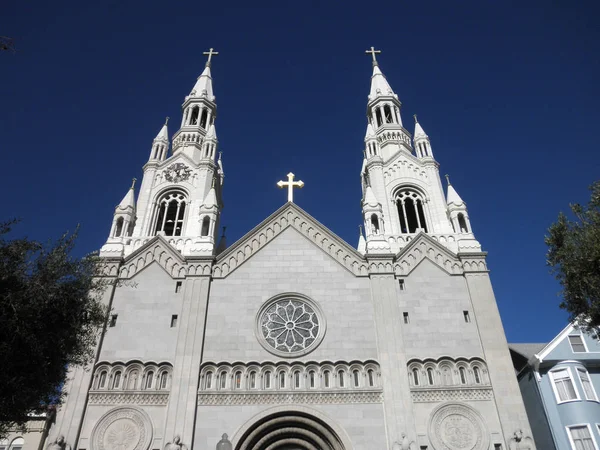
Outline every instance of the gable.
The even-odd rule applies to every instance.
[[[427,259],[450,275],[461,275],[463,272],[463,266],[458,257],[424,233],[420,233],[409,245],[401,250],[396,256],[394,266],[394,271],[396,275],[405,276],[411,273],[420,264],[423,259]]]
[[[119,273],[119,277],[126,279],[131,278],[151,264],[155,262],[169,275],[173,278],[184,278],[187,272],[186,263],[184,258],[170,245],[160,236],[156,236],[127,257],[125,259]]]
[[[234,245],[218,256],[213,271],[214,278],[222,278],[226,277],[288,228],[293,228],[347,270],[357,276],[368,276],[368,267],[364,258],[356,251],[323,225],[291,203],[289,203],[277,211],[239,240]]]

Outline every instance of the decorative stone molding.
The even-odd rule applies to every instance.
[[[140,248],[126,258],[120,270],[119,277],[125,279],[130,278],[152,263],[157,262],[168,274],[174,278],[183,278],[187,273],[186,261],[175,249],[160,236],[156,236],[148,242],[145,246]]]
[[[452,401],[483,401],[492,400],[493,397],[492,388],[463,388],[461,389],[415,389],[411,390],[411,395],[413,403],[420,403]]]
[[[225,278],[248,259],[290,226],[295,229],[327,253],[342,266],[357,276],[368,276],[367,264],[358,252],[336,236],[316,220],[295,205],[291,203],[281,208],[247,234],[234,245],[218,256],[213,272],[214,278]]]
[[[151,421],[147,413],[140,409],[131,407],[118,407],[107,412],[97,423],[93,430],[91,435],[92,447],[95,450],[113,450],[118,448],[120,450],[147,450],[152,442],[153,429]]]
[[[350,392],[320,392],[278,393],[253,392],[241,393],[237,394],[216,392],[208,393],[204,392],[198,395],[198,406],[235,405],[269,405],[292,404],[355,404],[382,403],[383,397],[381,392],[363,391],[352,391]]]
[[[478,253],[464,253],[460,252],[459,256],[462,262],[465,272],[488,272],[485,257],[488,254],[484,252]]]
[[[168,392],[115,392],[94,392],[90,393],[89,400],[89,405],[144,405],[163,406],[167,404],[169,396]]]
[[[396,257],[394,267],[396,275],[405,276],[412,272],[425,257],[451,275],[461,275],[463,272],[462,264],[458,258],[425,233],[421,233],[416,236],[409,245],[402,250]]]
[[[387,166],[383,173],[386,183],[391,180],[411,178],[416,178],[425,181],[428,179],[427,172],[422,169],[422,164],[411,160],[404,154],[399,154],[400,156],[395,160],[393,164]]]
[[[467,405],[458,403],[448,403],[440,406],[433,411],[429,424],[429,435],[433,448],[441,450],[487,450],[489,447],[490,436],[484,421],[480,414],[474,409]]]

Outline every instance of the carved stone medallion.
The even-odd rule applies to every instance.
[[[191,169],[186,165],[182,163],[175,163],[167,167],[164,172],[164,176],[167,181],[177,183],[189,179],[191,173]]]
[[[147,450],[152,440],[152,427],[150,419],[145,412],[136,408],[128,407],[114,409],[105,414],[96,425],[92,433],[92,450]]]
[[[482,418],[477,411],[466,405],[453,403],[441,405],[432,414],[429,426],[429,432],[432,443],[435,450],[487,450],[489,446],[489,434]]]

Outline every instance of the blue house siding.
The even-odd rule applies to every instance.
[[[544,405],[533,370],[530,369],[520,375],[518,381],[521,392],[533,435],[534,440],[538,449],[556,450],[556,446],[554,445],[554,441],[547,417],[544,410]]]

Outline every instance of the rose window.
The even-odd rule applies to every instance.
[[[283,356],[294,356],[299,353],[304,354],[316,347],[323,334],[323,322],[317,307],[312,305],[303,299],[297,298],[283,297],[269,303],[259,312],[258,323],[258,331],[261,341],[267,350]]]

